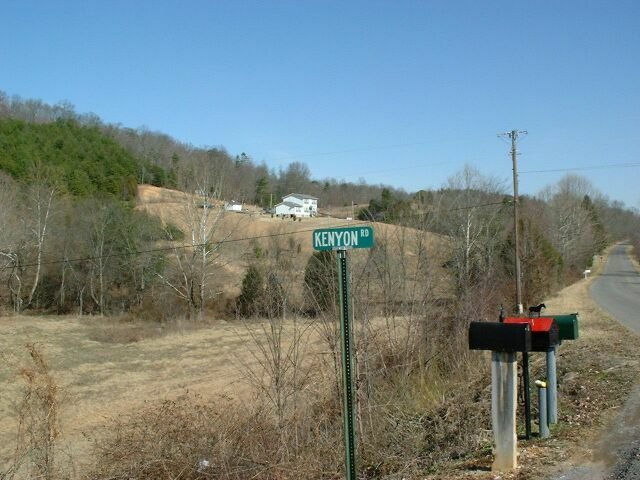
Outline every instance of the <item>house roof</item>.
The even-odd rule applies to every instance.
[[[301,199],[307,199],[318,200],[318,198],[310,195],[294,193],[290,193],[290,194],[284,196],[283,198],[285,198],[291,196]]]
[[[302,207],[300,205],[292,202],[282,202],[275,205],[275,207],[277,207],[282,205],[286,206],[290,208],[298,207]]]

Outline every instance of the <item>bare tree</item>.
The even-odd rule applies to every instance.
[[[33,183],[29,186],[21,189],[7,177],[0,178],[2,207],[0,209],[0,224],[3,228],[0,257],[5,260],[4,269],[10,272],[6,281],[12,296],[15,311],[19,312],[24,308],[31,306],[41,278],[42,262],[55,192],[55,188],[50,181],[45,179],[47,175],[46,169],[41,165],[32,166]]]
[[[491,178],[487,178],[474,168],[466,166],[463,170],[450,179],[446,189],[438,193],[440,205],[434,217],[439,232],[443,233],[448,259],[443,264],[450,276],[452,285],[448,298],[448,307],[443,313],[446,317],[447,329],[442,331],[452,340],[448,344],[450,348],[448,359],[454,362],[462,362],[468,354],[468,349],[464,342],[464,334],[471,320],[476,319],[487,318],[498,310],[498,306],[503,302],[504,286],[501,247],[509,224],[508,205],[503,203],[503,190],[499,182]]]
[[[311,319],[301,316],[291,300],[294,294],[293,287],[297,282],[297,274],[290,257],[297,256],[296,249],[286,245],[281,237],[269,238],[269,249],[266,253],[261,247],[253,251],[258,253],[246,275],[265,277],[265,282],[254,282],[251,288],[255,289],[251,298],[255,307],[244,311],[253,321],[249,322],[248,317],[242,317],[244,330],[251,340],[248,345],[251,361],[241,361],[242,373],[273,413],[279,438],[277,462],[284,462],[299,455],[300,448],[299,431],[303,424],[302,396],[312,374],[308,359],[308,353],[313,323]]]
[[[586,195],[592,198],[596,198],[600,195],[586,178],[576,175],[566,175],[556,184],[546,188],[541,192],[540,196],[548,205],[548,219],[546,233],[562,256],[566,264],[571,268],[581,269],[585,267],[584,263],[589,261],[589,257],[596,249],[594,236],[590,219],[590,213],[584,206],[584,199]]]
[[[23,234],[22,228],[18,185],[9,177],[0,171],[0,275],[10,297],[15,312],[19,313],[21,309],[22,299],[21,279],[22,271],[20,266],[22,254]]]
[[[211,282],[216,270],[224,266],[225,262],[230,261],[228,257],[222,258],[221,253],[225,240],[229,239],[234,230],[230,222],[224,222],[225,212],[220,203],[220,194],[222,185],[218,176],[220,174],[219,165],[203,161],[198,166],[198,170],[193,172],[192,180],[187,187],[187,193],[183,194],[182,211],[186,229],[185,236],[186,244],[174,246],[173,255],[175,266],[175,275],[158,274],[169,288],[187,305],[189,315],[202,315],[206,299],[212,295],[210,291]],[[171,238],[172,232],[167,229],[167,235]]]
[[[48,228],[52,212],[52,205],[55,193],[55,187],[42,183],[36,183],[27,190],[27,207],[31,220],[29,227],[30,232],[35,248],[36,265],[35,272],[30,291],[26,303],[27,307],[31,305],[40,280],[42,265],[42,257],[48,233]]]
[[[299,162],[293,162],[288,165],[287,169],[281,172],[281,190],[283,195],[290,193],[298,192],[306,188],[310,182],[310,172],[309,168],[305,163]]]
[[[458,293],[464,295],[479,278],[479,275],[487,276],[495,268],[497,257],[497,248],[503,231],[504,211],[499,205],[491,205],[499,202],[504,191],[502,186],[497,180],[483,176],[478,170],[468,165],[448,180],[448,200],[442,202],[439,214],[440,225],[449,240],[452,258],[449,266],[453,268]]]

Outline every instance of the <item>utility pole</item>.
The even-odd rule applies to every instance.
[[[515,257],[516,294],[516,309],[518,314],[523,314],[521,278],[520,263],[519,221],[519,215],[518,208],[519,204],[518,185],[517,160],[517,140],[520,135],[527,135],[527,131],[513,130],[499,135],[501,137],[508,137],[511,141],[511,153],[513,169],[513,199],[514,213]]]
[[[518,209],[519,205],[517,164],[517,140],[520,135],[526,135],[527,131],[512,130],[499,135],[501,137],[508,137],[511,141],[511,154],[513,170],[513,205],[514,209],[515,263],[516,289],[516,310],[519,315],[523,314],[520,261],[519,221],[519,213]],[[529,356],[528,352],[522,352],[522,363],[524,394],[526,439],[530,438],[531,432],[531,416],[530,393],[529,362]]]

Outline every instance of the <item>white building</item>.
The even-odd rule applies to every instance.
[[[234,201],[230,201],[232,202],[225,203],[224,207],[225,211],[229,211],[240,212],[242,211],[242,204],[238,202]]]
[[[275,206],[275,214],[278,216],[291,216],[295,215],[297,217],[312,217],[317,215],[317,204],[318,198],[310,195],[292,193],[283,197],[283,201]]]

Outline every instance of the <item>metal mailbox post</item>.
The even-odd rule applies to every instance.
[[[547,352],[548,384],[550,385],[547,390],[549,398],[548,407],[548,416],[549,424],[556,424],[558,420],[557,383],[556,372],[557,349],[559,345],[553,345]],[[563,340],[576,340],[579,335],[579,331],[578,312],[573,314],[551,315],[544,317],[554,320],[558,327],[558,344],[561,344]]]
[[[556,348],[559,343],[559,329],[557,324],[553,318],[525,318],[511,317],[503,321],[508,324],[530,324],[532,335],[532,351],[542,352],[546,353],[547,386],[546,390],[548,399],[547,404],[549,414],[548,419],[550,424],[557,423],[557,390],[556,367]],[[525,387],[525,418],[527,434],[530,434],[531,417],[530,400],[530,388],[529,381],[528,362],[523,361],[523,372]]]
[[[371,248],[374,243],[373,228],[369,226],[360,226],[356,227],[319,229],[313,231],[312,237],[313,248],[318,251],[337,251],[341,331],[343,383],[343,413],[345,457],[346,480],[357,480],[356,455],[357,451],[355,429],[356,420],[355,411],[355,402],[353,385],[354,363],[352,350],[353,344],[353,337],[351,328],[347,255],[347,250],[358,248]]]
[[[517,464],[516,407],[517,373],[516,352],[527,351],[531,349],[531,332],[529,324],[509,324],[497,322],[471,322],[469,330],[469,348],[473,350],[490,350],[492,357],[492,426],[495,444],[495,453],[492,469],[498,471],[507,471],[515,469]]]

